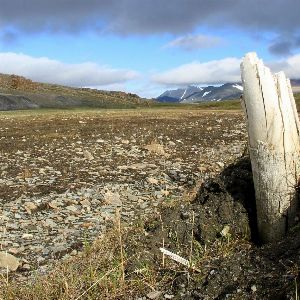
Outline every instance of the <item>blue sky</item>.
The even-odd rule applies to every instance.
[[[174,0],[170,1],[158,0],[84,0],[54,0],[50,1],[36,0],[0,0],[0,72],[5,73],[22,75],[37,81],[131,92],[147,97],[156,97],[166,89],[185,86],[189,84],[201,85],[240,81],[239,66],[241,57],[247,52],[254,51],[275,71],[284,70],[290,78],[300,78],[300,19],[298,15],[300,8],[300,0],[273,0],[272,2],[264,0]]]

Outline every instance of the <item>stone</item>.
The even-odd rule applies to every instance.
[[[94,159],[93,155],[89,152],[90,151],[84,150],[83,153],[84,158],[88,160],[94,160]]]
[[[24,251],[25,248],[23,246],[19,248],[15,248],[13,247],[8,249],[8,252],[14,255],[19,253],[23,251]]]
[[[159,199],[163,197],[162,192],[160,191],[155,191],[154,194],[157,199]]]
[[[66,209],[72,212],[77,212],[78,211],[76,206],[72,205],[68,206],[67,205]]]
[[[162,292],[158,291],[153,291],[149,293],[148,292],[147,297],[149,299],[157,299],[161,296]]]
[[[157,179],[152,177],[148,177],[147,180],[150,184],[158,184],[158,180]]]
[[[227,225],[225,226],[224,227],[220,233],[223,237],[227,237],[230,236],[230,227]]]
[[[161,194],[164,196],[167,196],[171,193],[167,190],[161,190]]]
[[[25,239],[33,239],[33,234],[26,233],[22,235],[22,238]]]
[[[148,145],[146,145],[142,148],[146,150],[147,150],[151,153],[159,155],[166,156],[166,153],[164,149],[163,145],[156,143],[152,143]]]
[[[19,259],[12,255],[5,252],[0,252],[0,268],[4,268],[9,270],[10,271],[16,271],[18,268],[20,264]]]
[[[148,206],[149,205],[145,202],[141,203],[139,205],[141,209],[146,209]]]
[[[54,256],[59,256],[64,255],[65,252],[66,254],[67,248],[64,244],[58,244],[56,245],[51,248],[51,250]]]
[[[257,289],[256,285],[252,285],[251,288],[251,290],[254,294],[257,290]]]
[[[84,199],[80,201],[80,203],[82,206],[86,206],[87,207],[91,206],[91,204],[89,200],[88,199]]]
[[[26,263],[27,264],[23,264],[21,268],[21,269],[25,271],[29,271],[31,268],[31,266],[30,265]]]
[[[31,202],[26,202],[24,205],[25,210],[30,214],[37,209],[37,205],[35,203]]]
[[[58,203],[54,200],[50,202],[48,203],[50,204],[48,204],[50,208],[54,209],[58,209]]]
[[[105,204],[115,206],[122,206],[122,200],[121,202],[119,193],[116,192],[114,193],[110,191],[108,191],[104,194],[104,198]]]
[[[216,164],[221,168],[222,168],[226,165],[222,162],[218,161]]]
[[[44,223],[46,225],[44,226],[51,227],[55,227],[58,225],[51,219],[46,219]]]

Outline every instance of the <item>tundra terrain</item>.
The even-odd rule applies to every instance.
[[[12,270],[2,268],[1,299],[276,299],[272,296],[282,289],[285,295],[293,295],[297,284],[297,262],[295,256],[298,240],[288,258],[282,257],[286,252],[285,244],[278,246],[273,258],[267,261],[271,248],[260,249],[256,243],[253,222],[253,188],[251,184],[251,168],[247,160],[236,163],[245,151],[247,139],[244,116],[240,110],[204,109],[197,106],[181,106],[126,110],[33,110],[14,112],[1,112],[0,117],[1,180],[0,185],[1,212],[0,216],[1,236],[0,242],[2,253],[9,253],[12,260]],[[194,262],[190,269],[160,254],[161,246]],[[286,266],[280,268],[279,260]]]

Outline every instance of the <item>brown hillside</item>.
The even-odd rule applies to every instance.
[[[141,98],[135,94],[115,91],[107,91],[85,88],[76,88],[52,84],[34,82],[31,80],[20,76],[14,75],[0,74],[0,110],[35,108],[50,107],[48,108],[77,107],[83,106],[92,107],[123,107],[149,104],[149,100]]]

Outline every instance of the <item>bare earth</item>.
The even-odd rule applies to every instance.
[[[138,217],[153,213],[164,202],[180,199],[206,178],[213,176],[243,153],[246,142],[244,119],[241,112],[189,110],[191,109],[155,109],[80,111],[29,111],[0,114],[0,144],[1,166],[0,189],[1,208],[0,221],[2,250],[7,251],[20,259],[20,265],[15,274],[19,279],[26,278],[34,271],[45,273],[55,261],[76,255],[83,245],[90,242],[103,233],[110,227],[116,211],[120,211],[123,222],[129,224]]]

